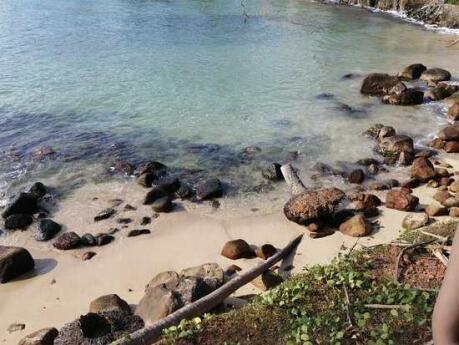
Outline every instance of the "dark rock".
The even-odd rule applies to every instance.
[[[256,256],[264,260],[265,260],[276,254],[277,250],[273,245],[269,244],[265,244],[260,247],[257,247],[255,251]]]
[[[61,225],[49,219],[42,219],[40,222],[39,226],[33,233],[34,239],[38,241],[47,241],[53,238],[61,229]]]
[[[360,215],[356,215],[342,223],[339,227],[339,231],[344,234],[350,236],[355,237],[359,237],[366,236],[370,234],[372,230],[372,226],[370,222],[364,217]]]
[[[221,183],[219,179],[215,178],[200,182],[196,187],[196,196],[198,200],[204,200],[221,197],[223,194],[223,188]]]
[[[424,99],[424,92],[413,88],[409,88],[404,91],[399,93],[395,93],[387,95],[382,98],[382,102],[387,104],[404,106],[417,105],[422,104]]]
[[[352,73],[346,73],[348,74],[344,74],[341,78],[343,80],[349,80],[359,78],[362,76],[360,74]]]
[[[237,272],[242,270],[242,268],[238,266],[233,264],[233,265],[228,266],[226,270],[225,271],[225,275],[230,276],[231,276]]]
[[[121,205],[124,201],[124,200],[117,198],[113,199],[110,199],[109,201],[112,205],[112,207],[117,207]]]
[[[152,185],[153,188],[158,188],[163,190],[168,194],[172,194],[176,192],[180,187],[180,181],[176,178],[170,177],[172,178],[166,178],[155,180]]]
[[[404,181],[401,185],[402,188],[408,188],[410,189],[418,187],[420,184],[419,180],[415,179],[416,178],[411,178],[411,179]]]
[[[91,234],[89,233],[85,233],[81,238],[81,245],[86,246],[93,246],[97,245],[97,241],[95,237]]]
[[[362,169],[355,169],[348,175],[348,179],[349,183],[357,184],[361,184],[364,180],[365,178],[365,174]]]
[[[422,64],[412,64],[403,69],[398,75],[398,76],[401,80],[410,81],[414,80],[419,79],[423,72],[427,70],[426,66]]]
[[[428,69],[422,73],[420,79],[425,82],[429,85],[435,85],[439,82],[451,80],[451,76],[450,72],[440,68],[430,68],[432,69]]]
[[[117,223],[122,224],[128,224],[132,222],[132,219],[130,218],[119,218],[118,220],[117,218]]]
[[[377,159],[371,158],[363,158],[365,159],[361,159],[356,162],[358,165],[367,166],[375,165],[379,166],[380,164],[380,163]]]
[[[428,158],[422,157],[420,157],[415,159],[412,166],[411,167],[411,177],[416,179],[422,182],[426,182],[433,178],[437,175],[435,169],[433,165]]]
[[[129,204],[126,204],[123,209],[125,211],[133,211],[137,210],[137,208]]]
[[[403,190],[392,190],[387,193],[386,198],[386,207],[389,208],[398,210],[403,211],[414,211],[419,203],[419,199],[411,194]]]
[[[161,213],[166,213],[171,212],[173,208],[173,204],[171,198],[167,196],[164,197],[156,200],[155,200],[152,205],[152,209],[156,212]]]
[[[182,200],[190,198],[193,194],[193,192],[191,188],[188,184],[181,183],[179,188],[178,189],[175,193],[175,196],[178,198],[182,199]]]
[[[217,209],[220,208],[221,205],[219,201],[214,199],[215,200],[211,200],[210,202],[211,206],[213,209]]]
[[[50,147],[44,146],[46,147],[41,147],[41,148],[37,150],[32,153],[32,157],[37,160],[42,160],[48,157],[52,156],[56,154],[56,151],[51,147]]]
[[[390,126],[385,126],[382,124],[377,123],[370,127],[363,133],[364,135],[374,139],[378,139],[386,137],[388,137],[396,135],[396,132],[394,128]]]
[[[154,180],[157,178],[156,175],[155,175],[151,173],[142,173],[137,179],[137,183],[145,187],[151,187]]]
[[[406,87],[397,77],[386,74],[378,73],[374,73],[368,75],[364,80],[361,87],[361,93],[366,95],[377,96],[382,96],[394,93],[398,93],[404,91]]]
[[[157,178],[158,178],[165,175],[167,171],[167,167],[163,164],[159,162],[153,161],[139,165],[135,170],[134,173],[137,176],[139,176],[146,173],[152,174]]]
[[[253,258],[255,255],[254,251],[250,247],[247,242],[241,239],[236,240],[228,241],[224,246],[221,252],[221,255],[230,259],[235,260],[242,258]]]
[[[413,141],[410,137],[403,135],[396,135],[388,137],[381,138],[375,150],[384,157],[389,159],[389,163],[395,163],[402,160],[405,165],[411,163],[414,157],[414,148]],[[403,159],[400,158],[403,157]]]
[[[142,217],[141,224],[142,225],[146,225],[151,223],[151,217],[150,217],[144,216],[146,217]]]
[[[97,245],[99,246],[103,246],[108,244],[112,242],[115,239],[114,236],[106,234],[100,234],[96,236]]]
[[[140,317],[121,311],[110,311],[97,314],[91,313],[82,316],[78,319],[65,325],[59,330],[59,334],[54,341],[54,345],[107,345],[131,333],[144,327],[144,323]]]
[[[100,212],[94,217],[94,221],[99,221],[107,219],[113,216],[116,212],[116,210],[112,208],[108,208]]]
[[[143,235],[150,234],[151,232],[150,230],[146,229],[135,229],[130,231],[129,232],[127,236],[128,237],[133,237]]]
[[[10,324],[7,329],[9,333],[11,333],[24,330],[26,326],[25,324],[21,323],[12,323],[14,324]]]
[[[316,99],[321,100],[326,100],[333,99],[335,96],[333,94],[325,92],[326,93],[321,93],[315,96]]]
[[[343,191],[335,188],[323,188],[325,189],[312,190],[293,197],[284,205],[284,213],[288,219],[299,224],[304,225],[315,222],[325,217],[329,217],[334,212],[335,208],[345,195]]]
[[[0,283],[5,283],[33,269],[35,264],[33,259],[29,252],[25,248],[18,247],[0,246]]]
[[[281,171],[281,165],[277,163],[266,163],[261,169],[261,173],[264,178],[273,181],[279,181],[283,180],[283,175]]]
[[[6,218],[11,215],[16,214],[33,214],[38,210],[37,201],[36,197],[29,193],[21,193],[4,211],[2,214],[2,218]]]
[[[437,86],[427,91],[424,96],[427,100],[436,101],[442,100],[452,95],[459,90],[459,86],[455,85],[450,85],[443,83],[439,83]]]
[[[280,275],[270,270],[267,270],[261,275],[251,281],[251,284],[263,291],[266,291],[282,283],[284,280]]]
[[[91,260],[95,255],[96,257],[96,253],[92,251],[88,251],[83,253],[81,259],[84,261]]]
[[[382,203],[380,199],[375,195],[373,194],[360,193],[356,193],[349,196],[349,197],[352,202],[353,210],[358,211],[364,211],[369,209],[373,209],[381,205]]]
[[[455,124],[448,126],[444,128],[439,132],[438,137],[443,140],[447,141],[458,140],[459,138],[459,123],[455,123]]]
[[[81,244],[81,239],[79,235],[74,232],[66,232],[61,235],[57,238],[53,244],[54,247],[61,250],[67,250],[74,249],[80,246]]]
[[[54,340],[57,336],[59,331],[55,328],[45,328],[40,330],[39,330],[32,333],[21,339],[18,345],[52,345],[54,344]]]
[[[316,172],[317,172],[319,176],[345,176],[345,174],[343,171],[336,169],[329,165],[321,162],[317,162],[313,165],[312,170]]]
[[[144,205],[148,205],[151,204],[157,200],[167,196],[167,194],[163,189],[159,188],[154,188],[148,192],[145,197],[143,203]]]
[[[47,188],[44,184],[40,182],[35,182],[31,187],[29,191],[29,193],[37,199],[37,200],[42,198],[47,192]]]
[[[112,311],[122,311],[128,314],[132,313],[131,309],[128,303],[115,294],[111,294],[107,295],[103,295],[90,302],[89,311],[91,313],[98,313]]]
[[[260,147],[256,146],[249,146],[244,148],[240,151],[239,155],[242,160],[252,160],[256,155],[262,151],[262,150]]]
[[[21,229],[25,229],[30,225],[32,224],[33,220],[32,216],[28,214],[14,214],[7,217],[4,225],[7,230]]]
[[[119,173],[128,175],[132,175],[132,174],[134,171],[134,166],[126,161],[117,159],[119,160],[117,160],[113,161],[110,165],[111,171],[116,172],[114,173]]]

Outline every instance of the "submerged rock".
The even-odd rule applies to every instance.
[[[49,219],[41,219],[40,223],[38,228],[34,230],[33,235],[34,239],[38,241],[47,241],[53,238],[61,229],[61,225]]]
[[[215,178],[213,178],[200,183],[196,186],[196,196],[198,200],[204,200],[221,197],[223,194],[223,188],[221,183],[219,179]]]
[[[241,239],[236,240],[228,241],[224,246],[221,252],[221,255],[230,259],[235,260],[242,258],[252,258],[256,255],[247,242]]]
[[[459,90],[459,86],[455,85],[450,85],[443,83],[439,83],[437,86],[429,90],[425,93],[425,97],[427,100],[436,101],[444,99],[452,95]]]
[[[410,81],[414,80],[419,79],[423,72],[427,70],[426,66],[422,64],[412,64],[403,69],[398,75],[398,76],[401,80]]]
[[[428,69],[422,73],[420,79],[425,82],[429,85],[435,85],[439,82],[443,81],[447,81],[451,79],[451,75],[450,72],[440,68],[430,68],[432,69]]]
[[[35,263],[31,255],[26,249],[20,247],[0,246],[0,283],[5,283],[33,269],[35,265]]]
[[[159,162],[155,161],[149,161],[151,162],[144,163],[137,166],[134,172],[134,175],[138,177],[143,174],[151,174],[156,178],[160,178],[160,177],[165,175],[167,171],[167,166]]]
[[[33,219],[31,215],[27,214],[14,214],[7,217],[4,225],[6,230],[25,229],[30,225],[33,223]]]
[[[86,246],[93,246],[97,245],[97,241],[95,237],[91,234],[89,233],[85,233],[81,238],[81,245]]]
[[[6,218],[11,215],[16,214],[31,214],[35,213],[38,209],[37,198],[33,195],[29,193],[21,193],[18,197],[11,202],[3,212],[2,215],[3,218]]]
[[[284,213],[287,218],[288,219],[301,225],[307,225],[318,221],[323,218],[329,217],[334,211],[336,206],[346,194],[344,192],[336,188],[324,188],[303,193],[297,196],[292,197],[284,206]]]
[[[29,193],[37,199],[39,199],[44,198],[42,197],[46,195],[48,189],[44,184],[40,182],[35,182],[31,187],[29,191]]]
[[[262,176],[266,179],[273,181],[279,181],[283,180],[283,175],[281,171],[281,165],[277,163],[265,163],[263,167],[262,165],[261,172]]]
[[[406,86],[395,76],[391,76],[387,74],[379,73],[374,73],[368,75],[364,80],[361,87],[361,93],[366,95],[377,96],[382,96],[390,94],[402,92],[406,90]]]
[[[405,106],[416,105],[422,104],[424,99],[424,92],[413,88],[409,88],[402,92],[389,94],[383,97],[382,102],[388,104]]]

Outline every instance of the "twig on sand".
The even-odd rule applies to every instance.
[[[302,234],[290,242],[281,250],[265,261],[247,271],[226,283],[211,293],[194,302],[183,307],[164,318],[148,326],[122,338],[112,343],[112,345],[143,345],[152,344],[161,336],[163,329],[179,324],[183,319],[187,319],[201,315],[205,313],[218,305],[231,294],[239,288],[245,285],[269,269],[273,265],[287,256],[298,246],[302,239]]]
[[[450,47],[458,43],[459,43],[459,39],[456,39],[456,40],[446,46],[446,47]]]
[[[400,274],[399,267],[400,259],[401,259],[403,255],[407,250],[412,249],[430,244],[437,241],[437,239],[427,241],[418,243],[405,247],[400,251],[398,255],[395,263],[394,282],[398,283]]]

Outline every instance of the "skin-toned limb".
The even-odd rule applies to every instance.
[[[435,345],[459,345],[459,234],[456,233],[453,243],[446,273],[434,309],[432,326],[433,328],[433,339]]]

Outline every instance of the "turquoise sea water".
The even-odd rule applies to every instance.
[[[403,108],[380,105],[378,100],[359,96],[360,78],[341,79],[347,73],[363,74],[375,71],[396,72],[408,63],[422,62],[430,66],[439,64],[458,72],[459,50],[444,47],[452,38],[380,15],[371,15],[360,9],[329,6],[307,1],[265,0],[186,0],[156,1],[119,0],[1,0],[0,5],[0,178],[3,193],[9,185],[51,176],[59,176],[62,181],[76,175],[82,180],[98,174],[118,158],[134,163],[147,159],[156,159],[175,166],[190,168],[202,168],[235,184],[253,183],[258,180],[255,167],[263,159],[283,161],[292,150],[300,153],[299,166],[305,166],[317,161],[353,160],[371,154],[370,144],[360,137],[360,132],[374,122],[385,122],[418,137],[428,134],[437,123],[438,107],[432,106]],[[263,149],[251,163],[241,158],[240,150],[253,144]],[[34,152],[44,147],[51,147],[55,153],[40,161]],[[333,97],[316,97],[329,92]]]

